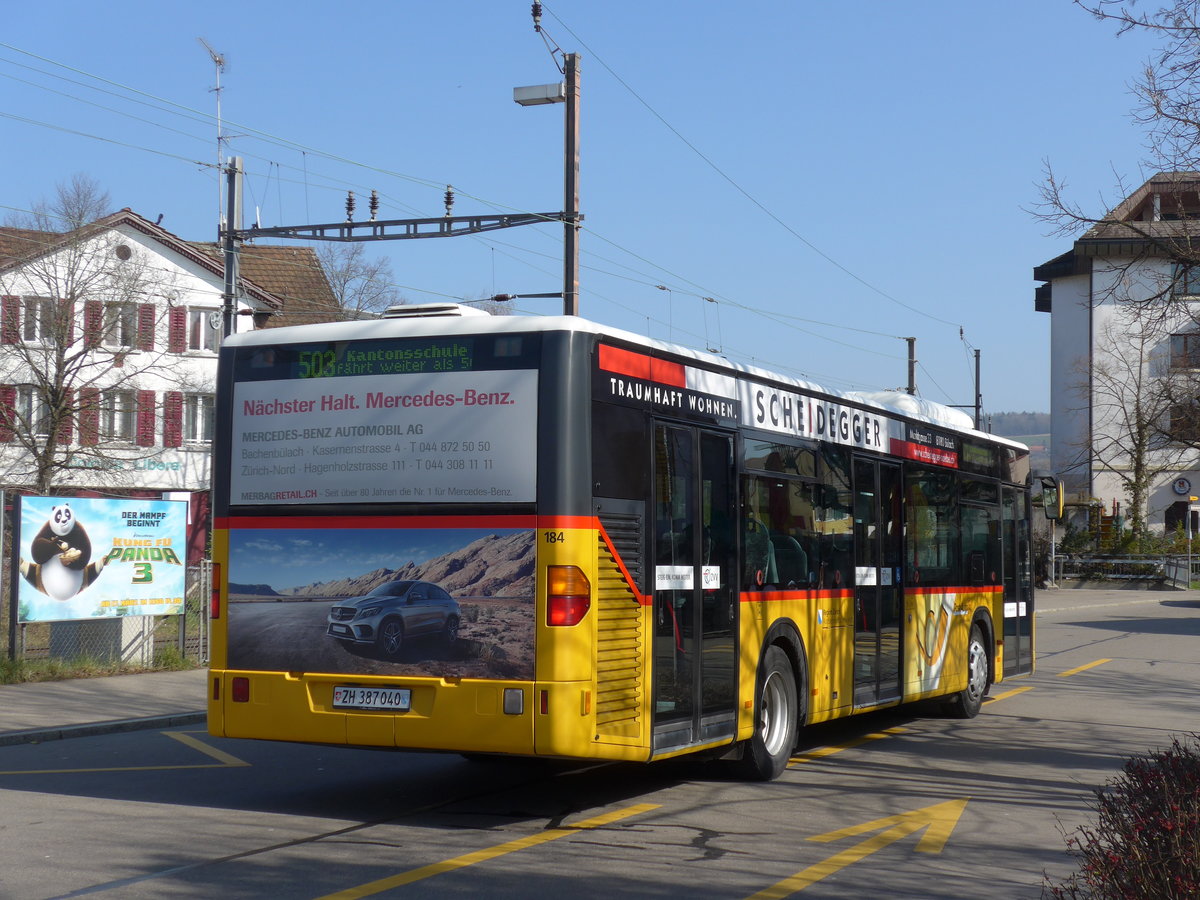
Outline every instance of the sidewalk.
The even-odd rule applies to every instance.
[[[158,727],[168,727],[201,723],[205,719],[207,669],[159,672],[0,686],[0,746]]]

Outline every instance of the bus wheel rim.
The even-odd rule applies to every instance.
[[[782,676],[774,671],[768,677],[763,687],[761,704],[760,727],[763,744],[768,753],[773,756],[780,751],[788,731],[788,714],[787,695],[782,682]]]

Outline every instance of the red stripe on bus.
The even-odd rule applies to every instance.
[[[593,529],[597,527],[597,519],[593,516],[532,516],[526,515],[492,516],[464,515],[460,516],[373,516],[227,517],[217,519],[214,526],[219,529],[310,528],[320,527],[353,528],[408,528],[419,527],[442,528],[527,528],[550,529]]]
[[[749,603],[758,601],[771,602],[812,599],[849,599],[853,597],[854,587],[835,589],[791,589],[744,591],[739,594],[740,603]],[[985,593],[1000,594],[1003,590],[1002,585],[963,586],[948,586],[930,587],[917,584],[904,586],[903,591],[908,595],[976,594]],[[873,584],[865,587],[875,587]]]
[[[596,529],[599,525],[598,519],[594,516],[545,515],[536,517],[537,523],[536,527],[554,529]]]
[[[845,588],[837,589],[805,589],[744,591],[739,593],[739,600],[743,603],[749,603],[761,601],[772,602],[813,599],[851,599],[853,595],[853,590]]]
[[[228,517],[217,518],[214,523],[215,528],[228,530],[245,529],[282,529],[327,528],[356,529],[383,528],[537,528],[541,520],[531,515],[505,515],[483,516],[476,515],[444,516],[312,516]]]
[[[633,378],[646,379],[656,382],[682,388],[686,387],[686,367],[682,364],[654,358],[645,354],[614,347],[604,344],[599,344],[599,367],[603,370]]]

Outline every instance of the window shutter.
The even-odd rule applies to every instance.
[[[14,344],[20,341],[20,316],[21,302],[19,297],[5,295],[0,301],[0,343],[7,344]]]
[[[172,307],[169,312],[168,335],[169,344],[168,351],[174,353],[184,353],[187,349],[187,324],[188,312],[186,308]]]
[[[155,306],[151,304],[141,304],[138,308],[138,329],[137,344],[139,350],[150,351],[154,349],[155,314]]]
[[[59,301],[58,312],[60,319],[61,326],[60,333],[65,335],[65,345],[69,347],[75,340],[75,316],[74,318],[75,305],[74,301],[69,299],[64,299]]]
[[[14,417],[17,391],[15,385],[0,385],[0,442],[12,442],[14,435]]]
[[[101,402],[99,389],[92,387],[81,388],[80,395],[79,422],[79,444],[86,446],[95,446],[98,442],[99,436],[100,410]]]
[[[155,392],[150,390],[141,390],[137,392],[136,431],[136,442],[138,446],[149,447],[155,445],[155,422],[156,418],[155,401]]]
[[[163,442],[164,447],[181,447],[183,442],[183,393],[176,391],[166,392],[164,403]]]
[[[84,334],[85,346],[89,349],[94,349],[100,346],[103,329],[103,305],[101,301],[86,301],[84,313]]]
[[[73,406],[74,391],[68,388],[64,392],[64,409],[56,431],[56,441],[61,446],[71,445],[73,437],[73,429],[74,425]]]

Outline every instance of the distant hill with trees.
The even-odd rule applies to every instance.
[[[1024,412],[1001,412],[989,414],[992,432],[1004,436],[1018,436],[1045,435],[1050,432],[1050,414],[1046,413]]]
[[[1001,412],[989,414],[988,419],[991,433],[1020,441],[1027,444],[1031,449],[1030,460],[1032,469],[1036,472],[1048,472],[1050,464],[1050,414],[1030,412]]]

